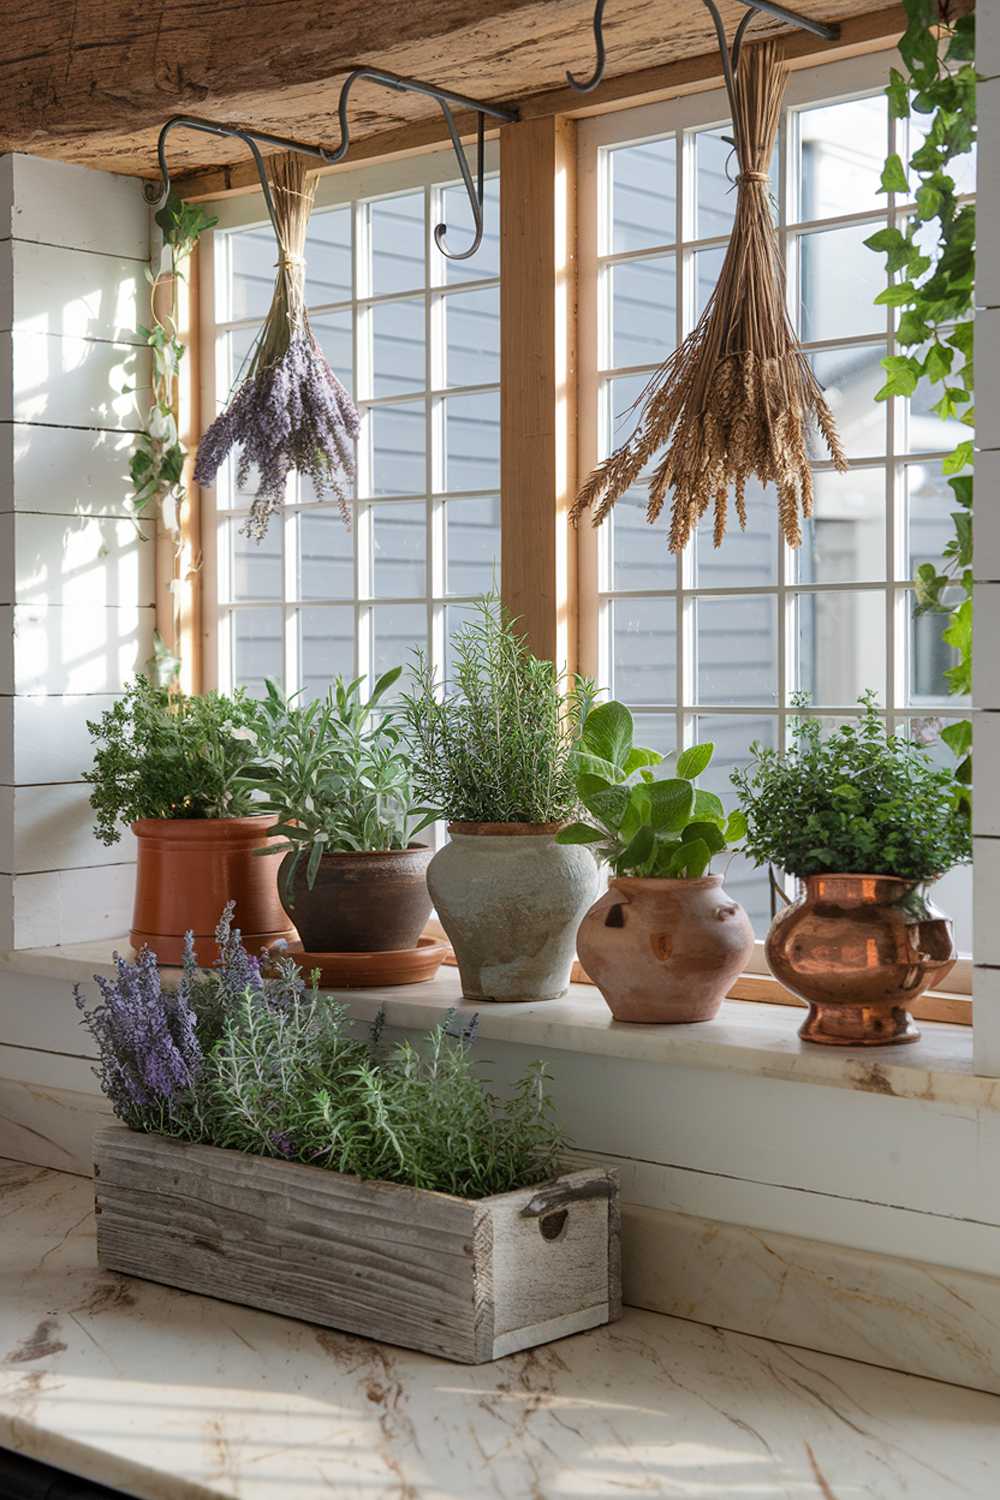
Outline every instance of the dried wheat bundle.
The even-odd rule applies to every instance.
[[[673,497],[669,547],[674,553],[683,550],[700,519],[714,501],[714,542],[719,546],[726,531],[728,490],[733,487],[740,526],[746,525],[745,489],[751,475],[776,487],[781,529],[790,546],[801,544],[800,518],[812,512],[812,480],[806,441],[810,422],[816,422],[838,471],[847,467],[830,409],[787,317],[783,272],[770,205],[768,167],[778,128],[787,72],[772,41],[744,48],[733,85],[734,133],[739,170],[734,225],[719,279],[698,325],[651,380],[640,398],[641,417],[633,436],[589,475],[570,512],[574,521],[589,507],[598,526],[659,451],[668,445],[650,478],[647,520],[657,521],[669,490]]]
[[[209,485],[232,448],[240,444],[237,484],[245,487],[253,465],[259,469],[260,483],[243,531],[258,542],[265,536],[271,517],[284,502],[287,476],[294,469],[309,476],[317,499],[332,493],[349,524],[349,483],[355,473],[354,448],[361,420],[349,394],[333,372],[310,327],[304,304],[306,234],[315,192],[315,174],[308,179],[301,157],[290,153],[275,158],[269,165],[279,257],[272,304],[245,376],[225,411],[212,423],[199,443],[195,472],[197,482]]]

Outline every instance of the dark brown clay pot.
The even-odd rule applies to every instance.
[[[227,901],[236,901],[234,921],[251,953],[279,939],[294,941],[296,934],[280,903],[277,890],[278,859],[260,856],[254,852],[267,845],[269,832],[278,820],[272,814],[226,819],[146,819],[131,825],[137,840],[137,868],[131,942],[136,949],[147,944],[163,965],[180,964],[185,932],[193,930],[196,955],[200,964],[210,965],[219,954],[213,934]]]
[[[588,912],[577,935],[577,953],[587,974],[599,988],[616,1020],[640,1023],[687,1023],[711,1020],[717,1014],[723,998],[748,961],[755,938],[745,910],[725,894],[719,874],[696,879],[612,877],[608,891]]]
[[[322,858],[312,890],[308,888],[305,856],[300,860],[292,882],[292,901],[285,907],[298,929],[304,949],[314,953],[375,952],[415,948],[431,913],[431,899],[427,889],[426,872],[434,851],[425,845],[414,845],[405,850],[327,854]],[[292,856],[285,855],[286,871]]]
[[[799,898],[776,917],[768,934],[764,950],[772,973],[786,988],[809,1004],[810,1012],[798,1033],[804,1040],[834,1046],[867,1046],[905,1043],[916,1040],[920,1034],[906,1007],[927,989],[942,982],[957,958],[950,921],[933,906],[922,883],[887,875],[828,874],[806,877]]]

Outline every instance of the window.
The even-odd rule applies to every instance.
[[[471,217],[463,187],[451,181],[455,158],[449,153],[321,178],[307,244],[307,303],[314,333],[362,412],[352,528],[347,530],[335,506],[317,504],[306,483],[293,474],[286,507],[260,546],[240,533],[251,495],[236,491],[232,464],[220,477],[206,534],[207,601],[219,624],[207,678],[224,688],[241,684],[259,694],[268,676],[309,698],[323,693],[336,674],[375,676],[424,647],[440,674],[446,670],[446,641],[475,597],[499,582],[499,187],[494,154],[486,187],[486,233],[481,248],[471,260],[450,263],[433,246],[433,226],[445,220],[453,243],[471,234]],[[221,411],[253,345],[273,288],[275,246],[258,197],[219,204],[220,223],[203,258],[211,270],[205,409]]]
[[[874,402],[884,377],[878,361],[893,348],[893,312],[872,302],[884,285],[883,260],[862,244],[879,226],[906,218],[907,205],[878,192],[882,164],[889,149],[911,154],[905,134],[920,122],[891,122],[883,93],[889,60],[883,55],[792,74],[771,172],[791,315],[837,418],[852,470],[841,478],[816,448],[816,510],[798,553],[785,547],[777,531],[773,494],[751,494],[747,532],[730,531],[720,551],[712,548],[711,514],[682,559],[669,555],[663,523],[654,531],[645,524],[645,486],[624,497],[602,529],[581,526],[581,618],[582,666],[632,708],[642,740],[663,752],[697,740],[714,740],[717,754],[704,782],[731,800],[730,772],[753,740],[784,747],[794,693],[804,690],[831,724],[849,717],[859,693],[874,688],[892,726],[933,742],[942,719],[962,714],[962,701],[948,697],[943,673],[951,660],[934,617],[915,621],[909,582],[919,561],[938,558],[950,532],[949,497],[940,464],[962,429],[935,417],[923,391],[912,401]],[[579,127],[581,312],[580,465],[584,474],[627,435],[649,374],[694,326],[717,277],[732,221],[735,191],[722,92],[586,120]],[[726,881],[763,935],[771,915],[766,874],[737,858]],[[941,882],[941,905],[955,916],[959,948],[971,950],[971,871],[966,867]],[[968,161],[959,186],[971,192],[975,171]]]

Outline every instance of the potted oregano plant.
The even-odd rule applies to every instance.
[[[92,767],[83,773],[96,819],[95,836],[112,846],[129,825],[137,840],[136,888],[130,941],[137,948],[147,945],[161,963],[176,964],[181,960],[185,932],[192,929],[198,958],[208,963],[215,953],[213,936],[221,902],[233,898],[248,943],[254,947],[296,937],[278,899],[274,868],[254,858],[255,852],[268,844],[277,816],[258,807],[244,774],[254,755],[259,716],[258,704],[241,689],[229,697],[214,693],[188,696],[139,675],[100,719],[87,723],[95,748]]]
[[[449,839],[428,868],[428,885],[438,915],[455,951],[465,997],[477,1000],[517,1001],[550,999],[565,993],[570,980],[576,930],[597,889],[598,871],[589,849],[557,842],[556,835],[577,809],[572,760],[586,687],[565,685],[552,663],[533,657],[514,620],[489,596],[451,638],[451,679],[442,691],[423,657],[418,652],[415,689],[404,700],[414,759],[414,782],[420,799],[448,822]]]
[[[363,680],[335,679],[325,698],[306,703],[286,699],[270,680],[262,703],[257,758],[247,778],[261,796],[261,806],[276,818],[277,839],[265,852],[284,855],[278,875],[279,896],[290,918],[295,921],[306,952],[319,963],[329,983],[400,982],[425,978],[439,965],[446,947],[421,937],[432,909],[425,876],[434,850],[415,838],[429,819],[415,807],[409,751],[400,724],[400,710],[384,702],[403,671],[397,666],[378,679],[369,698],[362,693]],[[340,956],[353,954],[371,959],[337,962]]]
[[[797,701],[803,715],[792,723],[790,744],[784,753],[754,744],[752,764],[733,773],[747,822],[745,850],[759,865],[770,864],[799,880],[799,894],[773,921],[764,947],[771,973],[811,1008],[798,1034],[808,1041],[836,1045],[872,1045],[909,1042],[920,1036],[907,1006],[922,993],[942,981],[956,959],[951,922],[932,905],[927,885],[971,857],[968,787],[951,768],[938,768],[921,744],[887,730],[872,693],[864,695],[858,722],[838,725],[825,735],[820,720],[809,716],[805,699]]]
[[[231,929],[229,908],[217,932],[220,960],[210,972],[199,972],[189,945],[178,987],[166,987],[148,950],[131,963],[119,958],[114,978],[98,978],[102,1003],[82,1016],[97,1047],[99,1081],[121,1123],[96,1132],[97,1260],[105,1268],[469,1363],[480,1363],[612,1320],[621,1311],[617,1174],[601,1166],[563,1170],[564,1139],[554,1116],[543,1065],[535,1064],[503,1095],[489,1091],[474,1057],[475,1018],[460,1027],[450,1015],[420,1044],[383,1045],[381,1017],[367,1035],[358,1035],[343,1009],[306,984],[292,959],[262,966]],[[159,1190],[169,1181],[169,1212]]]
[[[744,836],[742,813],[727,814],[718,796],[695,785],[696,778],[711,764],[713,745],[693,745],[678,754],[672,777],[656,778],[653,768],[664,760],[658,752],[635,745],[633,717],[625,706],[613,700],[592,709],[585,719],[574,758],[577,794],[589,818],[566,826],[557,837],[561,845],[589,845],[611,870],[608,892],[585,915],[577,937],[578,954],[587,974],[596,983],[617,1020],[636,1022],[693,1022],[713,1019],[734,979],[743,971],[753,947],[753,931],[745,911],[723,890],[722,875],[711,871],[711,863]]]

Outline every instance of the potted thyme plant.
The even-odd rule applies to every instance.
[[[109,710],[87,726],[96,747],[92,767],[83,774],[96,818],[95,836],[108,846],[119,841],[123,827],[130,826],[137,839],[137,870],[131,941],[136,949],[146,944],[162,963],[175,964],[181,960],[185,931],[192,929],[198,958],[209,962],[215,952],[213,935],[221,901],[233,898],[248,941],[253,948],[296,936],[279,903],[273,870],[252,857],[268,843],[277,818],[256,804],[244,773],[252,760],[259,721],[258,704],[240,689],[229,698],[215,693],[190,697],[138,676]]]
[[[118,957],[115,977],[98,979],[102,1003],[82,1016],[100,1058],[95,1071],[120,1123],[96,1132],[97,1260],[105,1268],[474,1364],[608,1322],[621,1310],[617,1174],[597,1165],[566,1173],[560,1163],[565,1141],[553,1114],[544,1067],[536,1063],[502,1096],[489,1092],[473,1055],[476,1019],[460,1028],[449,1015],[419,1047],[407,1040],[385,1048],[380,1017],[367,1035],[357,1035],[344,1010],[307,985],[290,957],[264,966],[242,946],[228,908],[217,934],[220,959],[210,972],[199,971],[189,944],[178,987],[166,988],[148,949],[132,963]],[[163,1211],[162,1183],[170,1182],[169,1212]]]
[[[691,1023],[714,1018],[733,980],[743,971],[753,947],[753,931],[745,911],[724,892],[721,874],[711,873],[711,862],[743,837],[745,825],[742,813],[727,814],[719,797],[694,785],[697,777],[710,765],[714,748],[709,742],[681,751],[672,777],[657,780],[652,769],[663,761],[658,752],[635,745],[633,717],[625,706],[613,700],[592,709],[585,719],[574,761],[578,797],[591,820],[572,823],[557,836],[562,845],[590,845],[611,871],[609,890],[585,915],[577,940],[579,958],[618,1021]]]
[[[465,997],[477,1000],[520,1001],[550,999],[565,993],[570,980],[576,930],[598,887],[595,859],[585,847],[559,844],[555,836],[577,809],[572,757],[587,688],[581,683],[567,689],[552,663],[537,659],[495,597],[485,597],[451,639],[452,679],[442,694],[424,658],[418,652],[415,689],[404,701],[414,760],[414,783],[421,801],[447,821],[450,840],[433,858],[426,877],[435,908],[454,949]]]
[[[263,853],[284,855],[278,875],[279,897],[298,928],[306,953],[318,961],[328,983],[401,982],[429,977],[443,958],[445,945],[420,938],[432,910],[425,877],[433,850],[414,838],[429,820],[414,804],[410,758],[400,724],[400,711],[383,702],[403,671],[399,666],[380,677],[367,701],[362,694],[362,678],[348,683],[338,676],[325,697],[305,704],[285,699],[273,682],[267,684],[256,760],[247,778],[262,797],[260,806],[276,818],[275,833],[281,837]],[[380,959],[337,962],[339,955],[385,955]]]
[[[800,880],[800,893],[773,922],[764,947],[774,977],[811,1007],[798,1035],[808,1041],[833,1045],[871,1045],[909,1042],[920,1036],[907,1007],[925,990],[941,982],[956,959],[951,923],[931,904],[926,886],[971,856],[969,789],[952,769],[936,767],[925,749],[915,741],[887,732],[873,693],[862,696],[859,721],[837,726],[825,737],[819,719],[806,716],[806,700],[798,700],[804,715],[792,725],[791,744],[784,753],[754,744],[752,765],[732,773],[747,820],[746,852],[760,865],[774,865]]]

